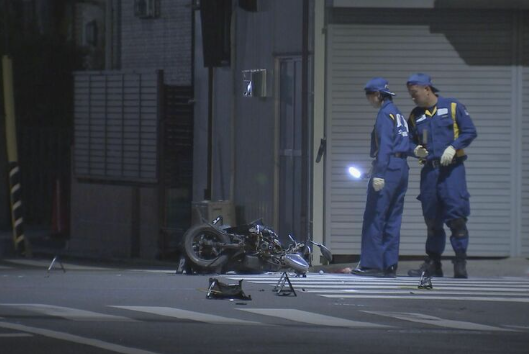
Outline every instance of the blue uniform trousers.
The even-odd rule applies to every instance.
[[[450,220],[463,219],[466,221],[470,213],[469,195],[466,183],[465,168],[463,162],[454,163],[448,166],[439,166],[428,161],[421,171],[420,194],[418,198],[421,202],[424,218],[428,229],[426,245],[426,253],[440,255],[445,251],[446,235],[444,229],[444,222],[450,227]],[[469,238],[467,233],[465,237],[451,235],[450,240],[453,248],[456,253],[466,253]]]
[[[366,206],[364,216],[362,232],[362,236],[361,259],[360,263],[361,267],[366,268],[386,269],[398,263],[398,259],[400,239],[400,232],[404,200],[408,185],[409,168],[405,159],[396,157],[392,157],[385,174],[385,185],[383,189],[378,192],[374,192],[371,180],[368,187]]]

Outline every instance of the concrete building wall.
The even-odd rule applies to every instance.
[[[192,40],[192,17],[193,13],[190,0],[160,0],[160,18],[148,19],[141,19],[134,16],[134,1],[121,1],[120,9],[121,13],[121,52],[121,70],[149,70],[164,69],[165,83],[176,85],[190,85],[192,76],[190,71],[192,58],[191,52]]]
[[[245,11],[234,2],[232,17],[232,49],[231,66],[214,68],[213,113],[212,199],[232,199],[238,211],[239,221],[249,221],[263,216],[265,223],[273,223],[275,212],[274,207],[275,197],[276,140],[278,132],[277,119],[277,94],[274,90],[276,74],[275,70],[276,58],[291,55],[301,55],[302,35],[302,1],[257,1],[257,12]],[[195,87],[196,101],[195,117],[194,200],[202,200],[207,182],[207,162],[206,158],[208,100],[207,91],[208,73],[202,64],[202,58],[200,22],[198,14],[195,29],[196,60],[195,75],[196,83]],[[267,69],[267,97],[255,97],[251,98],[243,96],[243,70]]]

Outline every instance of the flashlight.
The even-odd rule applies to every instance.
[[[351,176],[356,179],[361,179],[363,174],[359,169],[353,166],[352,166],[348,168],[348,171]]]

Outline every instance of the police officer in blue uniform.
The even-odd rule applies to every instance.
[[[466,225],[467,219],[470,214],[469,195],[467,188],[464,162],[467,157],[464,150],[477,136],[476,129],[464,105],[455,99],[438,96],[438,91],[432,84],[430,76],[421,72],[410,76],[407,82],[408,92],[417,106],[412,111],[408,120],[410,131],[410,149],[424,164],[421,170],[419,201],[420,200],[427,229],[426,250],[427,258],[421,266],[408,272],[409,276],[421,276],[425,271],[425,275],[443,277],[441,257],[445,249],[446,236],[444,228],[445,223],[451,231],[450,242],[455,253],[454,266],[454,278],[467,278],[466,262],[469,234]]]
[[[367,98],[371,105],[379,110],[371,137],[371,150],[370,155],[374,160],[367,192],[367,198],[362,231],[362,241],[360,262],[357,268],[353,270],[352,274],[359,275],[385,277],[396,277],[400,240],[400,232],[405,194],[407,190],[409,169],[406,159],[409,148],[408,125],[398,108],[393,103],[392,98],[395,94],[388,90],[388,81],[378,77],[370,80],[364,88]]]

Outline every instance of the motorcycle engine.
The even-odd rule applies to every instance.
[[[263,256],[267,258],[271,257],[272,255],[280,253],[282,250],[281,244],[277,238],[272,235],[268,234],[269,235],[257,234],[257,243],[258,241],[257,248],[258,252]]]

